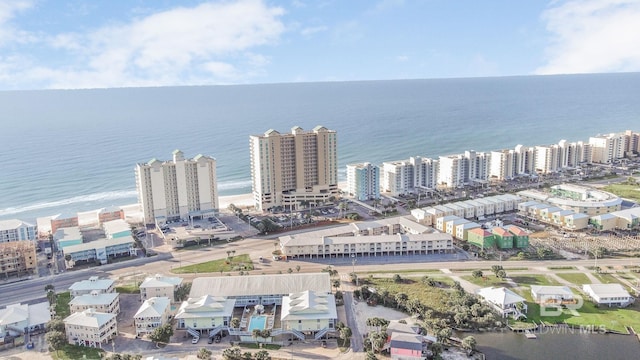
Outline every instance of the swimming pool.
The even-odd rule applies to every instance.
[[[263,330],[266,326],[267,316],[262,315],[260,316],[252,316],[249,323],[248,330],[251,331],[255,329]]]

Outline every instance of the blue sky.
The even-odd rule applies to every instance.
[[[285,0],[279,1],[257,0],[218,1],[190,0],[0,0],[0,90],[98,88],[144,86],[197,85],[433,78],[639,71],[640,65],[640,0],[523,1],[505,0]]]

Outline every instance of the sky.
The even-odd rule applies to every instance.
[[[0,0],[0,90],[67,89],[340,81],[474,77],[619,72],[640,71],[640,0],[518,0],[272,0]]]

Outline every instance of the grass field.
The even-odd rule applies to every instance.
[[[580,285],[592,283],[589,279],[585,274],[581,273],[558,273],[556,275],[568,281],[581,287],[582,286]]]
[[[70,292],[62,292],[57,294],[56,299],[55,312],[57,316],[63,319],[70,315],[69,302],[71,301],[71,297]]]
[[[171,272],[178,274],[191,273],[216,273],[236,271],[249,271],[254,269],[253,263],[248,254],[241,254],[227,258],[215,260],[194,264],[172,269]]]
[[[632,200],[637,202],[640,201],[640,184],[611,184],[604,187],[604,190],[612,193],[620,197]]]
[[[71,360],[84,359],[91,360],[102,359],[103,350],[89,347],[84,347],[72,345],[68,344],[62,349],[58,351],[54,351],[50,353],[54,360]]]
[[[610,274],[604,273],[595,273],[592,275],[598,279],[604,284],[617,283],[619,283],[619,281],[614,277]]]
[[[118,286],[116,287],[116,291],[117,293],[134,294],[139,294],[140,292],[139,285],[135,284],[131,283],[133,284],[129,284]]]
[[[540,274],[532,274],[528,275],[519,275],[510,277],[513,281],[520,285],[538,285],[551,286],[560,285],[560,283],[552,278],[548,276]]]
[[[461,278],[474,284],[479,286],[486,287],[494,286],[495,287],[499,287],[503,286],[508,287],[509,283],[505,280],[503,280],[497,277],[489,271],[484,273],[484,277],[474,277],[471,275],[461,276]]]

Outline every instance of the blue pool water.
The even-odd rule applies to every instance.
[[[248,330],[251,331],[254,329],[261,329],[259,330],[265,329],[267,317],[265,316],[252,316],[250,320]]]

